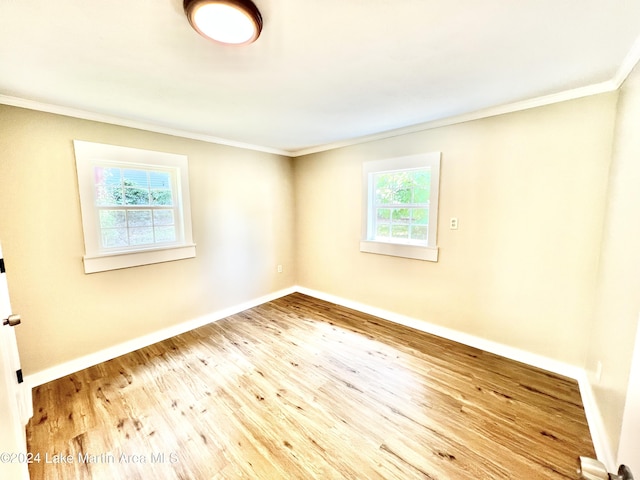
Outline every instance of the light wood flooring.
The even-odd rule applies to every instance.
[[[532,367],[299,294],[293,294],[33,389],[35,414],[27,428],[29,451],[41,458],[29,466],[32,479],[281,479],[576,479],[577,456],[595,456],[576,382]]]

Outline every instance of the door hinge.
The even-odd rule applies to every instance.
[[[4,260],[3,258],[0,258],[0,274],[6,272]]]
[[[23,383],[23,374],[21,369],[20,369],[16,371],[16,375],[18,383],[19,384]]]

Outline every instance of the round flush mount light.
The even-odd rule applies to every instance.
[[[205,37],[224,44],[237,45],[245,45],[254,42],[261,33],[262,25],[262,18],[258,9],[251,0],[184,0],[183,6],[188,19],[193,28],[200,34]]]

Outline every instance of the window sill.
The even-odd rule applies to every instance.
[[[112,253],[96,256],[86,256],[83,258],[84,262],[84,269],[86,274],[151,264],[178,260],[196,257],[195,244],[173,246],[130,252],[122,252]]]
[[[404,244],[398,244],[378,242],[368,241],[360,241],[360,251],[362,252],[401,257],[426,261],[438,262],[438,247],[427,247]]]

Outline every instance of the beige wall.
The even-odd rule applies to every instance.
[[[636,68],[621,89],[619,101],[605,226],[602,244],[601,266],[598,281],[598,298],[587,364],[595,394],[614,455],[618,445],[636,329],[640,312],[640,103],[640,69]],[[599,360],[603,364],[601,380],[597,381],[594,374]]]
[[[0,106],[0,238],[3,246],[14,311],[22,314],[24,322],[17,332],[24,372],[30,374],[137,337],[294,285],[295,277],[293,230],[293,186],[292,160],[284,157],[11,107]],[[194,241],[197,245],[197,258],[88,275],[83,274],[82,257],[84,249],[72,139],[78,139],[188,155]],[[285,265],[283,274],[276,273],[277,264]]]
[[[296,284],[406,315],[562,361],[592,370],[599,359],[605,365],[601,383],[592,380],[610,440],[617,445],[635,325],[640,307],[640,262],[637,187],[640,182],[640,142],[633,128],[640,123],[640,75],[636,74],[623,88],[616,118],[617,92],[338,149],[294,159],[0,105],[0,235],[6,259],[14,309],[26,320],[17,332],[26,375],[123,342]],[[197,258],[85,276],[82,266],[83,244],[72,139],[85,140],[189,155],[193,229]],[[357,249],[360,237],[362,162],[429,151],[442,151],[439,240],[440,260],[435,263],[362,253]],[[448,218],[459,217],[460,230],[448,230]],[[284,264],[284,273],[276,274],[276,264]],[[616,121],[615,150],[611,166]]]
[[[611,93],[324,152],[297,159],[295,166],[298,257],[298,281],[300,285],[380,308],[386,309],[578,366],[584,366],[592,316],[612,142],[617,93]],[[363,161],[431,151],[442,151],[438,244],[441,256],[437,264],[359,252],[361,216],[361,170]],[[448,230],[448,218],[459,217],[459,231]]]

